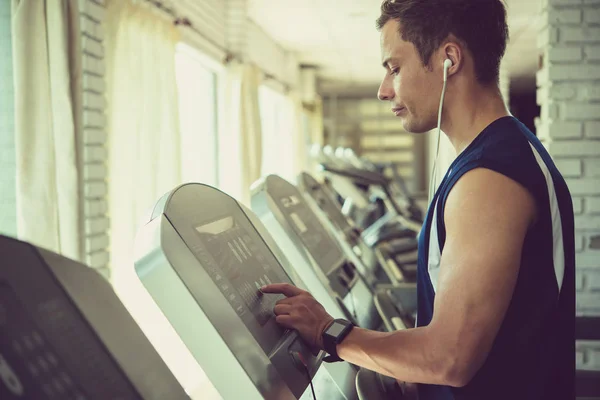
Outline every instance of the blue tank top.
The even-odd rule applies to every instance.
[[[418,274],[418,303],[417,326],[426,326],[431,322],[441,256],[446,238],[444,222],[444,208],[451,189],[464,174],[475,168],[485,168],[498,172],[519,183],[531,193],[536,202],[539,215],[538,220],[529,230],[524,241],[518,278],[509,307],[486,361],[470,382],[462,388],[431,385],[419,385],[419,400],[523,399],[530,400],[574,398],[575,343],[574,338],[575,312],[575,256],[573,204],[567,185],[542,144],[529,129],[514,117],[508,116],[496,120],[483,130],[450,166],[431,203],[419,237]]]

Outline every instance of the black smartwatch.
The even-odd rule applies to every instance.
[[[337,345],[341,343],[354,327],[354,325],[349,321],[342,319],[335,319],[325,330],[322,335],[323,346],[325,351],[330,355],[322,360],[329,363],[332,362],[344,361],[337,355]]]

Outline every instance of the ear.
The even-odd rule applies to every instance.
[[[440,64],[443,68],[444,59],[450,59],[452,62],[452,66],[448,70],[448,75],[449,77],[455,74],[462,68],[464,61],[463,56],[464,56],[462,48],[460,44],[453,41],[451,41],[444,44],[441,49],[440,58]]]

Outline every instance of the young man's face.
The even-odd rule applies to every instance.
[[[403,41],[399,33],[399,23],[393,19],[386,23],[381,32],[381,53],[386,73],[378,92],[379,99],[390,102],[392,112],[402,119],[404,129],[409,132],[420,133],[429,131],[437,126],[437,114],[443,78],[442,74],[435,74],[441,69],[434,66],[431,71],[425,67],[416,49],[412,43]],[[431,61],[436,62],[434,55]]]

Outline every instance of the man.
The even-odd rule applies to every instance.
[[[338,336],[328,331],[334,320],[310,294],[290,285],[268,285],[261,290],[265,293],[282,293],[288,297],[276,305],[274,312],[279,324],[297,330],[306,341],[353,364],[403,381],[417,383],[419,399],[574,399],[575,349],[574,344],[575,290],[574,224],[571,199],[566,184],[538,139],[522,124],[508,113],[498,87],[499,65],[505,50],[508,33],[505,8],[500,0],[384,0],[378,22],[385,75],[378,94],[381,100],[388,101],[408,132],[424,133],[436,127],[445,66],[447,70],[447,85],[441,128],[450,140],[458,156],[442,180],[430,206],[419,240],[417,328],[388,333],[349,327],[347,335]],[[332,335],[336,337],[333,346],[328,344]]]

